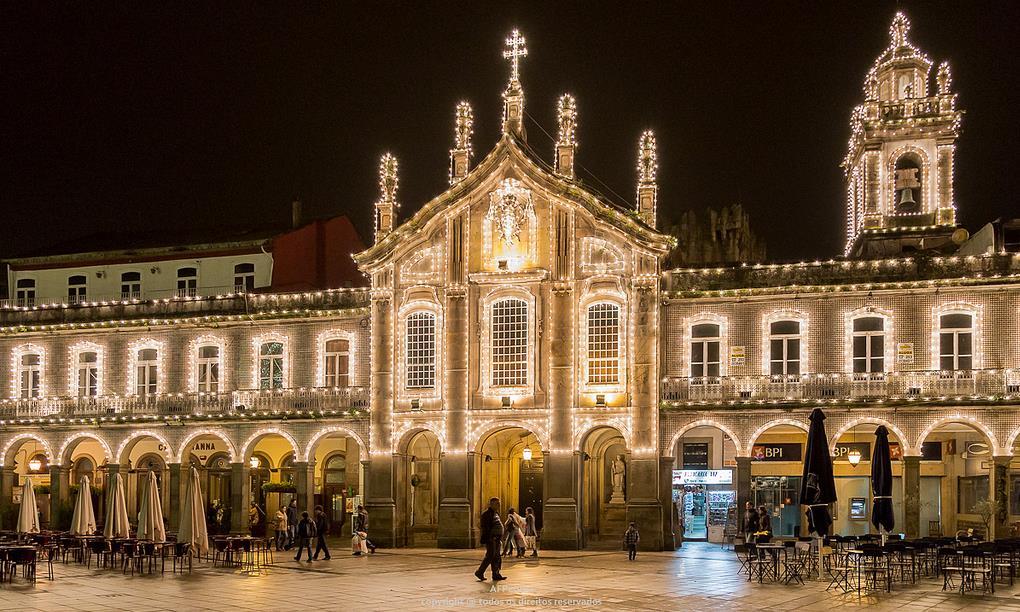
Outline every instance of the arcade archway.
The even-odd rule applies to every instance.
[[[428,430],[418,430],[407,437],[406,441],[401,447],[398,481],[398,512],[402,514],[397,524],[403,526],[406,546],[433,547],[437,545],[439,514],[441,461],[441,442],[435,434]]]
[[[481,509],[487,507],[489,498],[499,498],[501,502],[501,511],[504,518],[511,507],[523,515],[526,508],[531,507],[535,512],[538,529],[542,527],[542,512],[544,500],[544,457],[539,440],[533,433],[519,426],[509,426],[492,431],[482,437],[475,458],[475,472],[478,476],[475,491],[475,507]],[[476,513],[474,520],[477,530],[480,513]]]
[[[623,435],[613,427],[603,426],[594,428],[584,436],[580,450],[579,473],[580,492],[578,500],[582,524],[583,546],[600,548],[609,545],[617,547],[626,528],[627,470],[629,463],[629,453]]]

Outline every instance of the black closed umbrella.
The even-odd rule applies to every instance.
[[[824,426],[825,416],[821,409],[815,408],[810,415],[810,425],[800,493],[801,503],[808,506],[807,515],[809,531],[823,537],[828,535],[832,520],[828,505],[837,501],[832,462]]]
[[[884,426],[880,426],[875,430],[876,440],[871,461],[871,480],[873,497],[872,524],[881,531],[884,527],[885,532],[891,532],[895,525],[892,498],[892,487],[893,481],[888,431]]]

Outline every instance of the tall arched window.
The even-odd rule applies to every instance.
[[[620,377],[620,306],[610,303],[598,303],[587,307],[587,370],[588,384],[619,384]]]
[[[325,387],[349,387],[349,376],[350,350],[349,341],[345,339],[334,338],[325,340],[323,370]]]
[[[939,315],[939,369],[945,371],[968,370],[973,369],[974,355],[974,317],[972,313],[954,312]]]
[[[801,372],[801,322],[796,320],[780,320],[769,323],[769,361],[770,365],[769,374],[775,376],[799,376]]]
[[[198,346],[197,354],[197,391],[207,393],[215,393],[219,392],[220,379],[220,372],[221,350],[219,346],[212,344]]]
[[[407,316],[406,323],[405,366],[406,377],[405,386],[409,389],[426,389],[435,387],[436,369],[436,315],[426,311],[417,311]]]
[[[284,347],[283,342],[263,342],[259,349],[259,359],[258,368],[260,389],[277,389],[284,388],[285,384],[284,355]]]
[[[720,377],[720,365],[721,325],[714,323],[699,323],[691,326],[690,361],[690,376],[695,378],[708,377]]]
[[[516,298],[505,298],[493,303],[491,309],[491,334],[490,338],[492,387],[502,387],[526,386],[529,382],[528,377],[528,304],[524,300]]]
[[[917,153],[907,152],[897,158],[894,167],[894,199],[895,205],[894,212],[898,215],[912,215],[924,212],[923,175],[923,161]]]
[[[885,318],[876,316],[864,316],[853,319],[852,346],[853,374],[870,373],[881,373],[886,371],[885,355],[886,341]]]
[[[26,352],[18,356],[16,364],[18,369],[19,391],[18,397],[22,399],[38,398],[41,394],[42,376],[42,357],[41,353],[35,352]]]
[[[145,396],[155,394],[159,392],[158,381],[158,349],[154,348],[142,348],[137,351],[136,362],[136,394],[140,396]]]
[[[84,350],[77,353],[76,376],[76,395],[79,397],[93,397],[98,394],[99,380],[99,369],[98,365],[99,357],[98,351],[90,350]]]

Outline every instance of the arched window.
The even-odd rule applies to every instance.
[[[324,387],[349,387],[349,374],[350,352],[349,341],[345,339],[334,338],[325,340],[323,369],[324,377]]]
[[[254,291],[255,287],[255,264],[251,263],[242,263],[234,266],[234,293],[248,293]]]
[[[912,215],[924,212],[923,199],[923,163],[921,159],[916,153],[909,152],[902,155],[896,160],[894,168],[895,214],[900,215]]]
[[[719,377],[721,364],[720,357],[721,333],[721,325],[714,323],[698,323],[691,326],[690,361],[690,376],[695,378],[708,377]]]
[[[277,389],[284,388],[285,384],[284,355],[284,346],[282,342],[273,341],[262,343],[259,349],[259,389]]]
[[[801,322],[796,320],[780,320],[769,323],[769,361],[770,365],[769,374],[775,376],[799,376],[801,372]]]
[[[68,304],[78,304],[87,301],[87,279],[85,275],[76,275],[68,277]]]
[[[125,272],[121,274],[121,299],[137,299],[141,297],[141,274],[138,272]]]
[[[406,377],[405,386],[409,389],[426,389],[435,387],[436,369],[436,315],[426,311],[416,311],[407,316],[406,323],[406,340],[405,365]]]
[[[26,352],[19,355],[16,363],[18,368],[19,392],[18,397],[22,399],[38,398],[41,394],[42,376],[42,357],[41,353],[35,352]]]
[[[19,307],[32,307],[35,305],[36,291],[36,283],[35,279],[18,279],[16,283],[16,305]]]
[[[862,316],[852,320],[852,349],[853,373],[857,374],[870,373],[881,373],[886,371],[885,355],[886,341],[885,318],[877,316]]]
[[[493,303],[491,307],[491,334],[490,339],[491,361],[491,377],[493,387],[528,386],[528,343],[529,337],[528,304],[524,300],[516,298],[505,298]]]
[[[197,268],[191,267],[177,269],[177,297],[193,297],[197,295],[197,287],[198,275]]]
[[[939,368],[944,371],[967,370],[973,369],[974,347],[974,317],[972,313],[952,312],[939,315]]]
[[[158,379],[158,348],[147,348],[138,349],[136,357],[136,394],[140,396],[145,396],[155,394],[159,392]]]
[[[587,368],[589,384],[618,384],[620,380],[620,306],[610,303],[598,303],[587,307]]]
[[[220,373],[221,351],[220,347],[214,344],[207,344],[205,345],[200,345],[197,350],[197,391],[205,393],[219,393]]]

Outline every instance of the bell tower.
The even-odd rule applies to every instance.
[[[951,77],[948,62],[943,62],[937,70],[934,91],[928,86],[933,62],[907,39],[911,23],[903,13],[897,13],[890,25],[890,44],[877,59],[864,80],[864,102],[853,109],[851,117],[851,136],[842,166],[845,174],[847,221],[846,255],[857,257],[891,256],[905,252],[946,248],[952,245],[951,237],[956,228],[953,176],[954,152],[963,112],[956,108],[956,94],[951,92]]]

